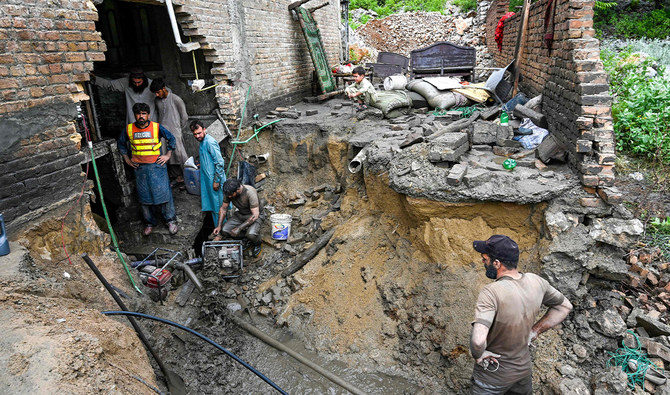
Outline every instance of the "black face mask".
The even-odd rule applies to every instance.
[[[497,271],[493,264],[493,262],[492,262],[488,265],[485,264],[486,273],[485,271],[485,273],[486,277],[490,279],[496,279],[497,277]]]

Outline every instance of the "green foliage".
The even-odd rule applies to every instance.
[[[639,13],[625,14],[614,10],[612,7],[600,8],[595,6],[594,26],[600,38],[605,33],[610,36],[622,38],[653,38],[664,39],[670,36],[670,9],[658,9],[646,14]],[[614,3],[604,3],[607,4],[616,4]]]
[[[610,89],[614,99],[612,110],[616,140],[616,148],[622,152],[649,158],[660,163],[670,164],[670,110],[670,80],[661,77],[651,78],[646,77],[647,69],[652,63],[651,58],[640,62],[639,55],[633,54],[629,49],[618,53],[605,50],[601,52],[605,68],[610,77]],[[665,71],[662,65],[658,73],[662,76]]]
[[[594,9],[597,11],[602,11],[607,10],[613,8],[617,5],[617,1],[611,2],[609,2],[596,0],[594,5]]]
[[[524,2],[524,0],[510,0],[509,6],[508,10],[514,12],[520,11],[521,10],[516,8],[518,7],[522,7]]]
[[[443,12],[447,0],[351,0],[349,7],[350,11],[360,8],[373,11],[378,14],[378,18],[383,18],[392,14],[403,10],[408,11]],[[367,19],[361,20],[362,24],[352,20],[350,12],[349,23],[354,29],[367,22]],[[458,0],[461,1],[471,1],[476,3],[476,0]]]
[[[666,235],[670,235],[670,217],[666,217],[665,219],[661,220],[660,218],[656,217],[649,223],[649,224],[655,233],[661,233]]]
[[[475,10],[477,4],[476,0],[453,0],[453,4],[459,7],[461,11],[465,13],[466,12],[473,10]]]

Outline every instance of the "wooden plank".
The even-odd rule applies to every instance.
[[[516,95],[518,91],[518,86],[521,61],[526,40],[526,31],[528,23],[529,9],[531,4],[531,0],[524,0],[523,8],[522,13],[522,22],[517,37],[517,42],[515,50],[515,66],[513,76],[513,83],[512,98]]]

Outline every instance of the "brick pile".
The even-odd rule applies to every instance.
[[[614,163],[615,159],[613,126],[611,114],[611,99],[609,95],[607,77],[600,59],[599,41],[594,38],[593,21],[593,0],[557,0],[554,23],[554,39],[551,51],[543,45],[545,30],[545,16],[548,0],[541,0],[532,4],[530,9],[526,44],[520,69],[524,78],[520,85],[522,91],[530,95],[543,94],[542,112],[546,115],[550,131],[567,150],[570,162],[580,174],[581,182],[584,186],[596,188],[598,196],[612,202],[620,200],[621,193],[614,188]],[[500,52],[493,38],[497,22],[508,9],[509,1],[503,0],[492,3],[487,15],[487,46],[498,66],[507,65],[513,60],[518,29],[521,23],[521,11],[505,21],[503,47]]]

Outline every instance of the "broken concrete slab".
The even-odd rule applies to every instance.
[[[461,182],[464,177],[466,173],[468,168],[467,164],[460,163],[453,166],[447,177],[447,182],[451,185],[457,185]]]
[[[472,124],[469,129],[470,138],[473,145],[492,144],[496,142],[497,136],[497,130],[496,125],[489,122],[477,121]]]
[[[469,147],[468,140],[468,135],[465,133],[447,133],[430,142],[429,161],[434,162],[457,162],[462,155],[467,152]]]
[[[644,225],[637,219],[628,220],[616,218],[598,218],[593,221],[591,228],[590,236],[595,240],[622,248],[628,248],[632,246],[637,242],[638,238],[644,231]]]
[[[499,125],[495,125],[496,141],[495,141],[498,146],[504,146],[504,142],[507,140],[511,140],[514,135],[512,126]]]
[[[648,332],[650,336],[654,337],[661,336],[666,336],[670,335],[670,325],[665,324],[658,320],[653,318],[646,314],[638,314],[635,318],[637,325],[642,327]]]

